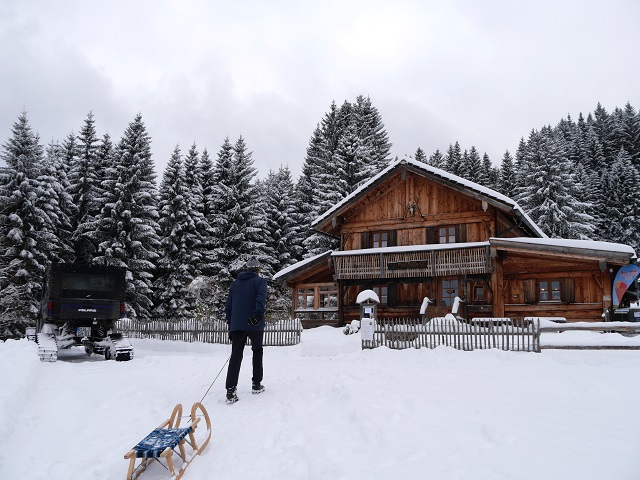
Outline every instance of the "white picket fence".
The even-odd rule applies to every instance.
[[[226,344],[230,344],[227,325],[225,321],[211,318],[204,318],[194,319],[177,319],[173,320],[161,319],[122,319],[117,321],[114,326],[115,332],[124,334],[130,338],[141,338],[167,340],[176,340],[188,342],[200,342]],[[264,331],[263,346],[286,346],[300,343],[302,328],[300,319],[285,319],[267,323]]]
[[[442,345],[465,351],[494,348],[512,351],[540,351],[539,339],[534,322],[529,320],[523,320],[519,322],[513,322],[509,319],[478,319],[477,321],[461,322],[453,318],[442,317],[425,320],[418,318],[383,318],[376,321],[372,340],[362,340],[362,349],[383,346],[395,349],[416,348],[435,348]]]

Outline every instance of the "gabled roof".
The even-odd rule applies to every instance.
[[[507,213],[512,214],[521,221],[524,227],[534,236],[546,238],[547,236],[524,211],[515,201],[498,192],[443,170],[413,159],[408,158],[394,161],[387,167],[323,214],[319,216],[312,222],[311,226],[319,230],[321,226],[347,210],[354,201],[364,196],[366,192],[382,183],[402,168],[406,169],[473,197],[482,200]]]

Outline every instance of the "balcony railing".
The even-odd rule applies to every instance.
[[[489,246],[476,247],[441,249],[399,252],[394,250],[389,252],[363,253],[350,255],[343,252],[333,258],[337,280],[350,279],[381,279],[446,276],[468,274],[484,274],[490,272]]]

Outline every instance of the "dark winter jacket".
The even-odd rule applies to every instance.
[[[260,276],[257,272],[250,270],[245,270],[240,273],[235,281],[231,285],[225,308],[226,320],[229,325],[229,331],[241,331],[250,330],[263,331],[265,326],[264,315],[266,307],[267,287],[266,280]],[[258,324],[254,326],[249,324],[249,319],[253,317],[260,320]]]

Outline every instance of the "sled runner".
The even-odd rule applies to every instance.
[[[183,428],[179,428],[182,412],[182,404],[177,404],[174,408],[170,418],[164,422],[124,455],[124,459],[129,459],[129,467],[126,479],[131,480],[138,478],[143,471],[155,460],[166,466],[170,473],[172,480],[177,480],[182,477],[186,469],[196,455],[200,454],[207,446],[211,438],[212,433],[210,420],[207,412],[200,402],[195,402],[191,410],[191,424]],[[194,433],[200,421],[200,417],[204,418],[206,425],[207,435],[200,447],[197,446]],[[172,455],[177,447],[179,451],[178,456],[182,459],[182,463],[177,473],[176,472]],[[190,444],[191,450],[187,453],[185,443]],[[142,459],[140,464],[136,467],[136,462],[138,458]],[[198,409],[202,415],[196,415]]]

